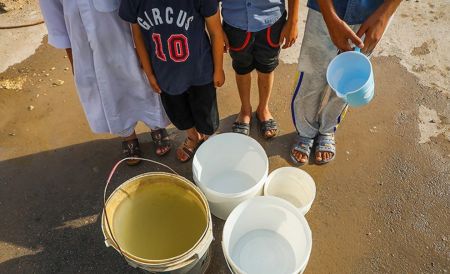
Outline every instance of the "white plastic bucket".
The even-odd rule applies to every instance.
[[[255,197],[242,203],[233,210],[226,222],[223,230],[222,247],[227,262],[232,273],[239,274],[293,274],[302,273],[306,267],[312,248],[312,237],[310,228],[305,218],[293,205],[286,201],[276,197],[266,196],[262,197]]]
[[[300,169],[292,167],[284,167],[274,170],[269,176],[266,182],[264,190],[264,195],[269,196],[275,196],[286,200],[292,204],[304,215],[309,211],[316,195],[316,187],[313,178],[306,172]]]
[[[195,182],[204,193],[209,203],[212,214],[221,219],[225,220],[234,208],[242,202],[255,196],[262,195],[264,183],[268,174],[268,158],[264,150],[257,141],[245,135],[233,133],[225,133],[209,138],[197,151],[193,160],[193,177]]]
[[[104,196],[104,208],[101,221],[101,226],[105,239],[105,243],[107,247],[112,247],[121,254],[130,266],[148,271],[152,273],[193,274],[204,274],[209,266],[211,256],[210,247],[213,240],[213,226],[210,212],[207,200],[198,187],[184,177],[180,176],[168,166],[159,163],[151,160],[140,158],[127,158],[118,162],[112,170],[105,187]],[[204,211],[205,225],[202,229],[202,233],[196,242],[189,246],[189,249],[179,254],[161,259],[143,257],[134,252],[136,250],[128,250],[123,244],[126,239],[115,228],[114,224],[123,221],[117,213],[122,204],[129,199],[133,199],[137,193],[141,193],[146,189],[150,189],[156,184],[170,184],[180,188],[182,193],[180,197],[185,197],[194,201],[200,204]],[[113,192],[106,201],[106,191],[111,179],[119,165],[129,159],[137,159],[158,164],[167,168],[176,174],[161,172],[151,172],[139,175],[132,178],[123,183],[117,188]],[[127,207],[128,211],[138,209],[140,201],[131,206]],[[154,226],[158,226],[159,222],[156,218],[152,224]],[[184,234],[183,227],[180,227],[178,233]],[[152,247],[152,243],[148,243],[149,248]]]

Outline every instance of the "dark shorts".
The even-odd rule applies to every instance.
[[[279,63],[280,46],[278,44],[283,26],[286,22],[286,12],[282,17],[269,28],[253,33],[230,26],[224,20],[223,24],[223,28],[228,38],[230,46],[230,55],[233,61],[233,67],[237,74],[241,74],[241,75],[249,73],[255,69],[260,72],[265,73],[269,73],[275,70]]]
[[[210,135],[214,134],[219,125],[219,118],[216,94],[216,89],[212,83],[201,86],[191,86],[187,91],[180,95],[170,95],[166,93],[161,93],[161,99],[165,110],[169,118],[176,128],[180,130],[186,130],[195,127],[200,134]]]

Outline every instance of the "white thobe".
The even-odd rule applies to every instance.
[[[140,67],[133,43],[129,24],[121,20],[118,15],[120,0],[40,0],[41,9],[48,28],[48,42],[56,48],[72,48],[75,81],[79,96],[91,128],[95,133],[108,133],[119,134],[141,121],[153,128],[165,128],[169,122],[166,116],[158,94],[154,93]]]

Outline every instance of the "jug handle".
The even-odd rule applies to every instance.
[[[108,228],[109,234],[111,237],[111,239],[119,251],[119,252],[124,259],[125,257],[122,250],[114,236],[112,232],[108,216],[106,210],[106,195],[108,187],[111,181],[113,176],[116,172],[117,168],[124,162],[128,160],[139,160],[148,162],[159,165],[168,169],[172,172],[177,175],[179,175],[177,172],[168,166],[159,162],[152,160],[144,158],[134,157],[129,157],[121,160],[116,163],[112,169],[109,175],[104,189],[103,200],[103,213],[105,217],[107,226]]]

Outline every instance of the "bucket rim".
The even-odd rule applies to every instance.
[[[121,249],[122,253],[126,258],[138,263],[147,264],[169,264],[179,260],[182,258],[192,256],[195,250],[205,238],[212,227],[212,219],[209,205],[205,195],[202,192],[199,187],[186,178],[180,175],[166,172],[147,172],[135,176],[127,180],[115,188],[113,192],[109,196],[105,204],[107,206],[111,199],[122,187],[127,185],[140,178],[148,176],[162,175],[177,178],[186,183],[199,195],[201,199],[200,199],[205,208],[206,213],[206,217],[207,223],[205,229],[202,234],[194,245],[190,249],[183,253],[177,256],[171,258],[159,260],[151,260],[142,258],[132,254],[126,250]],[[111,246],[117,251],[120,252],[119,249],[114,241],[111,241],[112,237],[112,232],[106,225],[106,219],[105,212],[106,208],[103,208],[102,212],[101,225],[103,234],[106,242]]]
[[[247,273],[234,263],[229,252],[229,248],[228,244],[224,240],[225,233],[231,234],[233,227],[231,227],[231,222],[235,223],[238,219],[239,215],[238,214],[241,209],[245,207],[249,204],[259,200],[266,200],[265,203],[269,202],[274,203],[280,203],[293,214],[297,217],[302,224],[305,229],[304,229],[306,244],[307,256],[305,256],[301,262],[300,266],[296,268],[296,271],[300,271],[300,270],[305,268],[308,262],[311,255],[312,249],[312,233],[309,224],[304,215],[299,212],[296,207],[287,201],[278,197],[272,196],[258,196],[243,202],[236,207],[231,213],[225,223],[223,228],[221,244],[225,258],[232,268],[234,268],[240,273]]]
[[[204,146],[200,146],[193,158],[192,171],[193,169],[193,178],[195,182],[201,190],[207,194],[213,195],[222,198],[239,198],[244,197],[252,193],[261,188],[261,185],[265,184],[269,173],[269,160],[266,152],[260,143],[254,139],[250,137],[245,135],[232,132],[226,132],[213,136],[205,141],[204,145],[209,141],[219,137],[220,136],[226,138],[223,136],[232,136],[249,140],[253,144],[266,156],[264,160],[265,171],[264,174],[252,187],[240,192],[232,193],[225,193],[216,191],[212,189],[205,184],[200,181],[195,171],[195,167],[194,162],[197,161],[198,163],[198,158],[197,153],[202,151],[202,147]]]
[[[327,82],[331,89],[335,91],[338,97],[342,98],[346,98],[349,95],[355,93],[364,88],[370,83],[373,78],[373,67],[371,62],[367,56],[360,52],[356,51],[348,51],[340,54],[334,57],[329,64],[327,68],[326,75]],[[331,75],[330,69],[331,67],[337,59],[341,56],[345,56],[346,55],[358,55],[364,57],[365,62],[369,65],[370,70],[370,74],[368,78],[361,87],[357,89],[350,92],[348,92],[344,95],[337,90],[330,82],[330,73]]]

